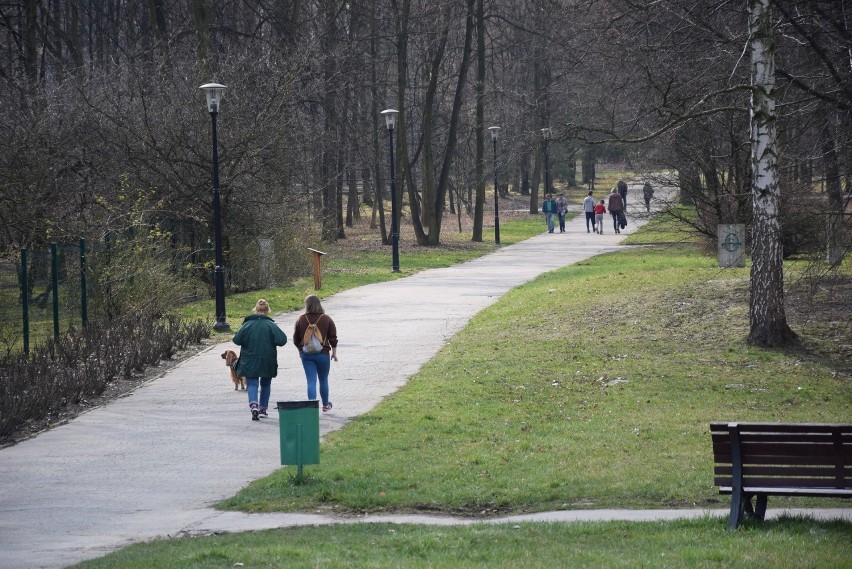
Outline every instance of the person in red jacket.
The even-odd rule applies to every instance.
[[[604,200],[602,198],[599,203],[594,206],[595,221],[595,225],[596,233],[603,234],[603,218],[606,213],[606,209]]]

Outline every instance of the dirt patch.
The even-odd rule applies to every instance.
[[[785,292],[788,323],[799,336],[806,351],[815,355],[829,358],[835,361],[839,372],[852,377],[852,300],[852,276],[839,274],[817,280],[803,279],[788,286]]]

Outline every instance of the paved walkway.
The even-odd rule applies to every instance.
[[[99,556],[132,543],[161,537],[299,525],[368,521],[466,524],[481,520],[419,516],[371,516],[354,520],[304,514],[247,514],[215,511],[211,505],[279,468],[278,417],[274,411],[267,420],[251,422],[244,392],[234,392],[220,355],[230,342],[211,347],[129,395],[39,436],[0,451],[0,569],[55,568]],[[332,365],[331,392],[334,410],[321,416],[322,434],[338,429],[400,387],[475,314],[495,301],[505,292],[541,274],[620,247],[620,238],[609,228],[604,236],[586,233],[582,217],[569,222],[567,233],[544,234],[452,268],[430,270],[396,281],[360,287],[323,300],[326,310],[334,317],[340,331],[339,362]],[[509,517],[489,521],[609,519],[654,519],[705,515],[704,510],[635,512],[558,512]],[[273,400],[297,400],[305,398],[304,377],[295,349],[289,344],[279,350],[280,374],[273,382]],[[286,313],[275,319],[290,337],[298,313]],[[641,225],[633,217],[625,234]],[[242,315],[230,315],[235,329]]]

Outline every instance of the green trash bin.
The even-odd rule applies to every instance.
[[[276,403],[279,414],[280,447],[281,465],[297,465],[300,479],[302,472],[302,465],[309,464],[319,464],[319,401],[315,400],[308,401],[280,401]]]

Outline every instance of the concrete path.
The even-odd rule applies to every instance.
[[[234,392],[220,353],[232,345],[228,342],[208,348],[126,397],[82,415],[70,423],[0,451],[0,569],[55,568],[96,557],[133,543],[161,537],[309,524],[367,521],[434,523],[474,523],[466,519],[417,516],[374,516],[352,520],[302,514],[250,515],[212,510],[211,505],[236,493],[243,486],[280,468],[277,412],[259,422],[250,421],[245,392]],[[541,274],[620,247],[621,235],[614,235],[609,224],[604,235],[587,234],[582,216],[569,222],[567,233],[544,234],[474,261],[446,269],[429,270],[407,278],[346,291],[323,301],[327,312],[334,317],[340,332],[339,363],[333,363],[330,380],[333,411],[321,416],[322,434],[338,429],[354,417],[368,411],[420,369],[472,316],[498,299],[505,292]],[[273,382],[272,401],[305,399],[304,376],[294,347],[288,344],[279,350],[280,375]],[[594,512],[559,512],[502,518],[491,522],[556,519],[649,519],[702,515],[704,511]],[[288,313],[275,318],[289,338],[298,313]],[[230,323],[236,330],[243,315],[231,315]],[[633,217],[625,235],[641,225]]]

